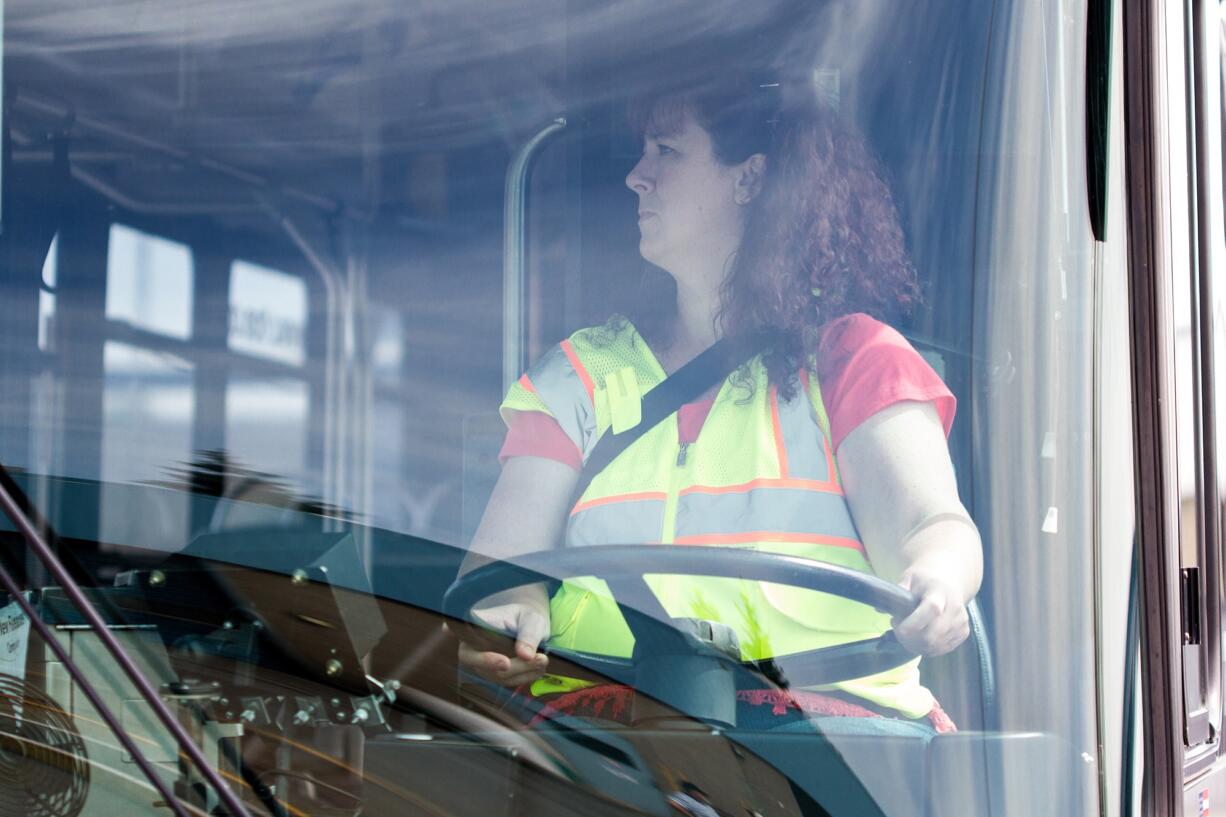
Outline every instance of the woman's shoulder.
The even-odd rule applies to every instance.
[[[638,332],[629,319],[619,315],[614,315],[603,323],[584,327],[572,332],[567,340],[572,345],[578,344],[584,347],[597,348],[603,348],[629,342],[639,338]]]
[[[819,338],[817,352],[819,359],[824,355],[859,351],[867,346],[880,345],[913,349],[911,345],[897,329],[865,313],[852,313],[835,318],[824,324],[819,331]]]
[[[585,327],[575,331],[543,354],[528,369],[519,384],[523,389],[549,388],[549,384],[581,385],[582,389],[574,392],[576,398],[591,404],[595,392],[603,387],[607,377],[624,369],[633,369],[643,389],[653,386],[657,366],[650,350],[629,321],[622,318],[615,318],[600,325]]]
[[[866,314],[856,313],[835,318],[822,327],[815,356],[816,371],[824,400],[830,416],[835,446],[864,419],[892,404],[902,401],[934,402],[947,432],[952,424],[956,404],[952,394],[932,367],[897,329]]]
[[[866,362],[918,358],[919,354],[897,329],[865,313],[853,313],[832,319],[821,327],[816,348],[813,352],[816,364],[816,372],[823,381],[837,376],[851,366],[863,366]]]
[[[602,380],[605,374],[624,367],[631,367],[640,371],[641,377],[650,379],[657,366],[653,353],[646,341],[627,318],[616,317],[603,324],[583,328],[574,332],[560,345],[572,364],[590,370],[595,380]]]

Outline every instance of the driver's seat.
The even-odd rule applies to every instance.
[[[1039,733],[962,732],[940,735],[927,741],[904,737],[822,736],[767,732],[732,735],[734,740],[783,772],[799,788],[831,814],[859,813],[865,796],[871,798],[885,815],[923,815],[927,817],[963,817],[967,815],[1082,814],[1094,780],[1071,746],[1055,736]],[[815,739],[834,752],[818,751]]]

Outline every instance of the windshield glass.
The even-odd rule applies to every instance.
[[[977,814],[1004,791],[1019,813],[1071,813],[1093,803],[1095,747],[1092,582],[1093,237],[1086,205],[1083,2],[982,2],[465,2],[5,0],[0,302],[0,459],[9,491],[187,730],[253,813],[424,813]],[[160,800],[44,636],[20,626],[0,732],[28,747],[70,734],[55,775],[36,785],[87,813],[161,813]],[[12,520],[2,519],[4,564],[177,796],[205,810],[218,801]],[[33,710],[59,713],[68,726],[37,730]],[[684,366],[721,337],[707,370]]]

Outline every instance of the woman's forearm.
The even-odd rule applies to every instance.
[[[514,457],[507,461],[496,484],[460,570],[461,575],[488,562],[557,547],[562,537],[572,496],[579,476],[571,467],[555,461],[536,457]]]
[[[983,565],[981,541],[973,522],[965,515],[948,513],[935,515],[931,522],[918,526],[911,535],[905,538],[898,548],[898,567],[900,579],[920,573],[941,579],[960,594],[963,604],[972,599],[978,591],[982,578]]]
[[[956,482],[942,428],[934,410],[927,404],[901,403],[876,414],[848,435],[837,454],[848,502],[863,543],[875,572],[887,580],[906,583],[907,577],[918,574],[940,580],[968,601],[977,592],[982,576],[983,562],[979,535],[958,496]]]

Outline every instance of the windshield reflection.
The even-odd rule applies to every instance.
[[[999,793],[1017,813],[1078,813],[1086,798],[1083,756],[1096,757],[1093,633],[1093,286],[1125,268],[1115,254],[1098,266],[1084,201],[1084,3],[790,2],[581,3],[539,0],[504,7],[470,2],[117,2],[7,0],[4,26],[6,147],[0,293],[9,340],[0,354],[0,461],[45,523],[40,529],[255,813],[419,813],[966,814]],[[578,639],[547,645],[550,676],[635,691],[653,715],[639,718],[624,691],[590,692],[584,709],[547,712],[524,695],[467,674],[456,658],[464,622],[445,606],[501,472],[504,314],[518,314],[527,365],[579,330],[676,296],[671,279],[641,256],[636,192],[626,186],[645,145],[626,119],[627,102],[663,85],[684,87],[707,75],[712,62],[763,50],[859,132],[879,162],[923,299],[896,327],[958,401],[948,443],[958,494],[984,540],[981,630],[955,652],[923,661],[923,681],[961,731],[918,751],[902,738],[776,733],[715,718],[741,695],[765,719],[802,710],[775,620],[763,624],[761,599],[728,595],[724,611],[758,624],[738,633],[732,697],[697,694],[599,662]],[[217,805],[8,520],[2,520],[3,557],[166,775],[200,811]],[[51,653],[32,640],[25,677],[81,735],[94,775],[83,814],[165,811]],[[526,178],[522,303],[504,290],[506,169],[531,136],[561,116],[568,126],[537,153]],[[672,618],[620,587],[592,596],[617,624],[601,646],[633,659],[632,619]],[[810,591],[765,587],[761,596],[797,606]],[[600,577],[542,572],[553,585],[573,579],[600,590]],[[703,55],[663,75],[659,62],[692,50]],[[1127,541],[1131,522],[1120,515],[1101,536]],[[646,584],[692,587],[662,568]]]

